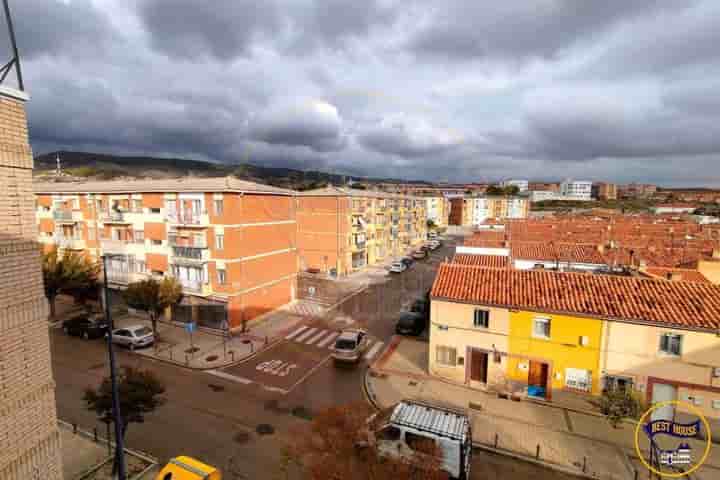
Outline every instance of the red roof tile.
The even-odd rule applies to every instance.
[[[682,281],[707,283],[711,283],[710,280],[697,270],[680,268],[654,267],[647,267],[646,273],[653,277],[669,280],[671,275],[676,274],[680,276],[679,280]]]
[[[509,265],[509,257],[505,256],[493,255],[458,254],[457,254],[452,258],[452,263],[467,265],[479,266],[497,268],[507,268]]]
[[[514,259],[569,262],[592,264],[606,264],[605,260],[602,254],[598,251],[598,247],[594,245],[582,244],[556,244],[544,242],[513,242],[511,252]]]
[[[621,320],[664,324],[689,328],[720,329],[720,287],[711,284],[691,282],[676,282],[620,276],[488,268],[444,263],[440,267],[431,292],[432,297],[472,303],[551,312],[572,313]]]

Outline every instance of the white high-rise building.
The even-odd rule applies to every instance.
[[[561,196],[579,200],[592,200],[592,182],[588,181],[577,181],[569,179],[561,183],[560,191]]]
[[[528,180],[510,179],[511,180],[506,180],[501,183],[501,186],[504,187],[517,186],[519,191],[520,192],[524,192],[528,190],[529,184]]]

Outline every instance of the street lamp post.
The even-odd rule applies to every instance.
[[[107,255],[102,255],[103,271],[103,291],[105,303],[105,319],[108,326],[107,342],[112,390],[112,409],[114,421],[116,451],[115,455],[118,472],[118,480],[126,480],[125,464],[120,405],[117,383],[117,377],[115,361],[115,357],[112,340],[113,324],[110,307],[110,300],[107,276]]]

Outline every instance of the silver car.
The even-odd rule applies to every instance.
[[[122,345],[127,347],[131,350],[138,348],[150,346],[154,343],[154,335],[152,329],[147,326],[141,325],[135,325],[127,327],[113,330],[112,335],[112,340],[114,344]]]
[[[369,344],[369,339],[366,331],[361,329],[348,329],[342,331],[336,340],[331,354],[335,361],[340,362],[357,362]]]

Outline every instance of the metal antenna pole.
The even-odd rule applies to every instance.
[[[14,29],[9,9],[8,0],[3,0],[3,2],[6,18],[12,49],[13,49],[14,61],[17,77],[19,89],[24,92],[24,86],[21,69],[20,60],[15,37]]]
[[[122,430],[120,405],[114,352],[112,338],[113,324],[110,311],[110,300],[107,277],[107,255],[102,255],[103,269],[103,278],[104,282],[103,291],[105,299],[105,317],[108,328],[107,342],[108,348],[110,371],[112,390],[112,409],[114,422],[116,449],[116,459],[118,470],[118,480],[126,480],[125,464],[124,457],[124,448]]]

